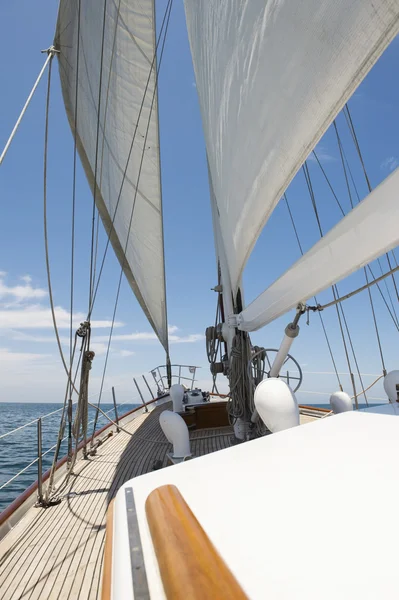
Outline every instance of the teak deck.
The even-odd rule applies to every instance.
[[[129,479],[153,470],[154,466],[166,466],[168,453],[171,447],[166,441],[158,422],[159,413],[171,406],[167,403],[137,417],[123,427],[135,435],[132,437],[123,432],[114,435],[98,448],[97,455],[86,460],[81,460],[76,464],[75,472],[60,504],[46,509],[32,507],[0,543],[0,597],[4,600],[31,599],[100,599],[107,507],[121,485]],[[198,430],[190,432],[191,448],[194,456],[200,456],[231,446],[232,427],[223,428]],[[301,422],[313,421],[313,416],[301,417]]]

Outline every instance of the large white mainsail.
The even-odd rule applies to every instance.
[[[60,74],[65,105],[72,132],[76,128],[77,147],[103,223],[126,276],[139,302],[165,349],[168,345],[165,290],[164,257],[158,124],[155,16],[154,1],[127,2],[118,0],[106,4],[105,25],[103,29],[103,4],[93,0],[61,0],[55,42],[59,55]],[[80,76],[75,107],[77,70]],[[103,60],[101,62],[102,36],[104,40]],[[100,75],[102,71],[101,93],[100,95]],[[79,55],[77,51],[79,29]]]
[[[290,268],[255,300],[245,308],[239,316],[241,330],[253,331],[267,324],[297,306],[299,302],[307,300],[395,247],[399,244],[398,214],[399,176],[399,169],[397,169],[322,238]]]
[[[399,25],[399,0],[309,0],[302,2],[287,0],[185,0],[186,14],[212,182],[233,292],[237,289],[242,271],[260,232],[292,178],[332,121],[397,32]]]

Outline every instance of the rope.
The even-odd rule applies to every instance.
[[[71,370],[68,375],[68,379],[65,392],[60,423],[56,445],[56,449],[54,455],[47,487],[43,496],[45,504],[49,502],[50,496],[52,492],[56,468],[56,463],[57,463],[62,441],[64,439],[65,423],[67,402],[71,385],[70,387]],[[73,388],[76,389],[75,386],[76,379],[80,363],[82,354],[81,354],[77,365],[73,381]],[[76,350],[77,337],[75,334],[75,338],[73,352],[73,360]]]
[[[222,342],[220,336],[217,336],[217,326],[224,321],[222,310],[223,303],[222,294],[220,291],[221,287],[221,277],[220,264],[218,263],[218,290],[217,302],[214,326],[213,328],[207,328],[206,333],[206,344],[208,360],[211,366],[210,371],[211,369],[213,383],[211,393],[219,393],[216,381],[218,373],[215,369],[214,366],[219,356],[219,362],[222,363]],[[208,329],[213,330],[213,344],[208,338]],[[226,348],[226,356],[227,354],[227,346]]]
[[[380,379],[384,377],[384,375],[380,375],[374,382],[357,394],[357,396],[359,396],[363,394],[372,388]],[[351,399],[353,399],[355,398],[353,395]]]
[[[94,352],[89,350],[89,340],[88,338],[84,352],[81,373],[80,393],[73,427],[73,432],[75,439],[79,439],[80,432],[85,441],[87,437],[88,417],[88,390],[89,376],[92,365],[92,362],[94,358]]]
[[[81,0],[78,0],[77,44],[76,55],[75,101],[74,126],[73,136],[74,138],[73,159],[73,172],[72,195],[71,243],[71,258],[70,281],[70,368],[69,381],[72,383],[70,379],[70,375],[72,372],[73,357],[72,352],[73,328],[73,312],[74,290],[74,265],[75,243],[75,220],[76,198],[76,185],[77,163],[77,129],[78,107],[79,74],[80,56],[80,37],[81,15]],[[69,395],[72,396],[72,390],[70,387]]]
[[[47,168],[48,146],[49,118],[50,95],[51,87],[52,59],[54,55],[50,55],[49,59],[49,63],[47,87],[46,107],[45,112],[45,125],[44,148],[43,179],[43,221],[44,235],[45,255],[47,278],[49,297],[50,306],[53,325],[55,335],[59,352],[64,369],[69,378],[69,370],[67,366],[63,352],[55,314],[55,310],[53,298],[51,274],[49,255],[47,219]],[[77,392],[76,388],[73,389]]]
[[[253,412],[255,407],[254,405],[253,396],[250,392],[250,386],[248,386],[248,365],[251,358],[251,347],[249,337],[246,333],[241,331],[234,336],[231,351],[231,360],[229,373],[230,387],[230,394],[227,403],[227,411],[232,425],[239,418],[246,421],[247,412],[249,411],[249,417]]]
[[[105,359],[98,404],[98,408],[101,402],[102,393],[108,362],[110,348],[113,332],[115,319],[118,305],[120,292],[124,269],[126,262],[126,252],[129,240],[130,233],[132,225],[134,212],[144,159],[145,152],[153,108],[157,92],[159,74],[162,62],[163,55],[170,19],[172,4],[172,0],[168,3],[169,11],[167,17],[164,36],[162,44],[157,74],[147,124],[137,179],[130,218],[124,253],[123,261],[121,266],[119,279],[114,307],[112,320]],[[126,168],[120,190],[118,203],[120,198],[127,168]],[[97,422],[97,417],[93,429],[93,436]],[[98,287],[97,285],[93,300],[94,301]],[[163,19],[165,20],[167,10]],[[154,59],[156,59],[156,50]]]

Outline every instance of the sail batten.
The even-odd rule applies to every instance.
[[[398,212],[399,168],[388,177],[278,279],[255,300],[244,309],[239,317],[241,321],[239,328],[246,331],[254,331],[269,323],[297,306],[299,302],[304,302],[351,274],[385,253],[399,245]]]
[[[103,29],[103,7],[95,0],[61,0],[57,25],[55,44],[59,52],[60,76],[65,107],[72,131],[76,136],[77,149],[106,232],[127,279],[148,319],[166,350],[168,346],[164,260],[164,252],[158,120],[155,17],[154,0],[106,3],[105,25]],[[100,53],[104,31],[104,48],[102,62]],[[78,30],[80,42],[79,59],[77,55],[77,42]],[[77,105],[76,107],[76,82],[78,78]],[[79,24],[78,19],[79,5],[81,15]]]
[[[262,229],[291,180],[337,114],[398,31],[399,27],[399,0],[310,0],[294,3],[289,0],[230,0],[224,3],[217,0],[185,0],[187,23],[202,117],[208,160],[233,291],[237,289],[244,266]]]

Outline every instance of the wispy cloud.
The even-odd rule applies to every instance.
[[[29,328],[21,325],[19,320],[17,325],[17,319],[10,324],[15,323],[14,327],[2,327],[2,312],[0,309],[0,329],[10,329],[9,337],[16,341],[23,341],[35,343],[54,343],[54,337],[47,335],[36,335],[19,330]],[[131,342],[136,343],[157,341],[158,339],[155,333],[150,331],[144,332],[137,332],[122,334],[114,334],[112,338],[112,343],[125,342]],[[169,335],[169,340],[171,344],[180,343],[194,343],[204,339],[203,334],[199,334],[177,335],[173,333]],[[91,335],[92,344],[97,344],[97,353],[104,353],[104,347],[108,343],[109,335]],[[59,318],[59,312],[57,312],[57,323],[60,323],[59,327],[61,330],[64,323],[64,328],[69,328],[69,312]],[[112,323],[108,321],[92,321],[93,330],[97,327],[109,327]],[[69,345],[69,337],[65,335],[59,337],[62,344]],[[178,331],[178,327],[172,325],[168,331]],[[12,312],[21,313],[25,311],[5,311],[7,314]],[[63,311],[63,309],[58,310]]]
[[[125,334],[117,334],[112,337],[113,342],[141,342],[154,341],[158,339],[155,333],[150,331],[146,332],[136,332]],[[204,338],[203,334],[191,334],[182,336],[173,334],[169,336],[169,343],[194,343]],[[92,339],[96,342],[105,342],[108,340],[108,336],[93,336]]]
[[[9,298],[17,302],[35,299],[40,299],[47,296],[47,291],[39,287],[34,287],[31,285],[32,279],[28,274],[20,278],[24,283],[24,285],[9,286],[5,282],[6,272],[0,272],[0,299]]]
[[[317,164],[317,160],[318,159],[320,163],[334,162],[337,159],[329,153],[323,145],[320,145],[316,147],[314,152],[311,152],[307,159],[309,161],[313,162]]]
[[[32,353],[22,352],[14,352],[6,348],[0,348],[0,362],[3,366],[5,362],[6,363],[15,363],[19,361],[38,361],[49,357],[49,355],[43,354]]]
[[[34,329],[53,328],[53,323],[50,309],[44,306],[37,304],[28,304],[20,307],[20,308],[0,306],[0,330],[9,329]],[[70,312],[59,306],[55,308],[55,314],[58,328],[63,329],[69,329],[70,325]],[[93,320],[91,323],[93,328],[108,328],[112,325],[112,320]],[[86,317],[84,313],[77,313],[73,315],[73,325],[76,329],[81,322],[85,320]],[[113,327],[119,327],[124,324],[120,322],[116,322]]]
[[[19,278],[27,284],[30,284],[32,281],[32,277],[29,275],[23,275],[25,276],[22,276]]]
[[[399,160],[397,157],[391,156],[389,157],[388,157],[381,163],[380,167],[382,170],[389,171],[391,172],[397,168],[399,164]]]

